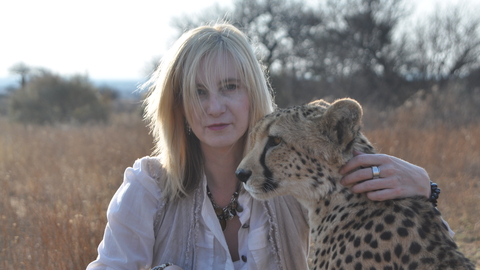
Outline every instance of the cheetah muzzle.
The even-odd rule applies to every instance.
[[[460,253],[456,245],[450,237],[437,209],[423,197],[406,198],[379,202],[370,200],[363,194],[354,194],[347,188],[337,183],[342,176],[338,172],[339,168],[353,156],[353,149],[366,153],[375,153],[368,139],[360,132],[362,113],[361,107],[355,100],[343,99],[330,104],[320,100],[301,106],[278,110],[259,121],[251,134],[252,147],[240,164],[236,173],[247,191],[256,199],[268,199],[275,196],[292,195],[309,210],[310,231],[314,244],[313,269],[393,269],[475,269],[474,265]]]

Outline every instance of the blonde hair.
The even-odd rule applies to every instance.
[[[203,157],[196,136],[188,134],[185,126],[192,113],[201,113],[200,106],[197,94],[196,80],[197,74],[201,61],[210,61],[220,55],[226,53],[233,61],[242,82],[247,90],[250,102],[250,114],[249,130],[251,130],[257,121],[265,115],[273,111],[275,106],[270,88],[263,71],[247,38],[240,30],[229,24],[218,24],[210,26],[202,26],[191,30],[183,34],[175,43],[168,53],[162,59],[159,66],[147,83],[149,87],[149,93],[145,101],[145,118],[148,122],[155,141],[155,147],[154,154],[159,156],[166,173],[166,181],[163,193],[171,200],[190,194],[198,185],[199,181],[203,175]],[[214,65],[212,72],[221,68]],[[249,142],[248,138],[244,150],[248,148]],[[192,104],[195,106],[184,106],[184,104]]]

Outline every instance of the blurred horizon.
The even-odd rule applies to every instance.
[[[141,99],[142,91],[138,89],[140,85],[146,81],[142,79],[124,79],[120,78],[108,79],[95,79],[89,78],[93,85],[97,87],[107,87],[112,89],[118,93],[120,98],[133,99]],[[20,86],[20,82],[18,78],[11,76],[12,77],[0,78],[0,98],[2,94],[7,94],[9,89],[18,89]]]

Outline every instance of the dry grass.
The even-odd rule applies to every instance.
[[[112,125],[106,126],[73,127],[67,126],[52,127],[30,126],[9,123],[4,119],[0,119],[0,213],[1,217],[0,228],[0,270],[18,269],[85,269],[86,265],[96,257],[96,248],[102,236],[106,221],[105,212],[111,198],[122,181],[125,168],[132,165],[136,158],[148,155],[152,149],[151,139],[138,117],[124,116],[117,117]]]
[[[151,139],[138,116],[117,116],[111,125],[79,127],[63,126],[52,127],[40,126],[26,126],[10,123],[4,119],[0,118],[0,263],[0,270],[23,269],[85,269],[86,265],[96,257],[96,248],[102,237],[105,224],[105,211],[112,196],[121,182],[124,169],[132,165],[135,159],[150,154],[152,146]],[[394,125],[380,125],[368,128],[365,132],[380,151],[400,157],[426,168],[432,179],[443,188],[438,208],[457,234],[455,237],[463,252],[480,266],[480,222],[478,216],[480,201],[480,125],[460,128],[455,130],[439,124],[431,125],[427,128],[412,124],[409,119],[413,119],[411,114],[397,118]]]
[[[477,265],[478,270],[480,266],[480,133],[480,125],[473,125],[466,127],[453,128],[440,124],[433,124],[428,127],[421,127],[403,117],[393,125],[365,131],[368,138],[372,141],[379,152],[393,155],[425,168],[433,181],[439,184],[441,191],[438,207],[443,217],[449,224],[456,234],[454,238],[460,247],[461,251]]]

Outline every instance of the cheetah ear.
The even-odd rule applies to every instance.
[[[308,103],[308,106],[313,106],[317,107],[328,108],[331,104],[326,101],[322,99],[317,99],[319,100],[310,101],[312,102]]]
[[[331,104],[331,105],[320,119],[319,126],[324,134],[332,141],[337,143],[340,145],[345,147],[351,143],[360,129],[363,112],[359,103],[355,100],[346,98],[338,100]]]

